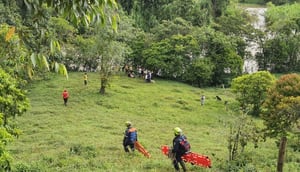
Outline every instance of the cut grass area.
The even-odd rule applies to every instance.
[[[145,83],[141,78],[129,78],[122,75],[114,77],[105,95],[98,94],[100,83],[98,73],[89,73],[89,83],[85,87],[83,83],[83,73],[70,73],[68,81],[61,76],[53,75],[53,79],[32,84],[29,90],[29,96],[31,103],[31,109],[24,115],[16,118],[15,121],[23,132],[21,136],[8,146],[14,159],[13,168],[18,170],[23,169],[30,171],[85,171],[138,172],[144,171],[155,172],[174,171],[171,162],[160,151],[160,145],[172,145],[173,133],[173,128],[178,126],[183,129],[192,146],[192,151],[207,155],[212,159],[212,169],[205,169],[187,164],[189,171],[219,171],[228,158],[227,143],[230,123],[239,115],[228,112],[223,101],[228,101],[228,107],[237,106],[233,95],[229,89],[213,88],[197,88],[184,84],[171,81],[158,80],[154,83]],[[253,164],[264,171],[275,171],[277,148],[273,141],[269,141],[260,144],[257,150],[250,145],[245,148],[253,158]],[[131,121],[138,130],[140,143],[153,155],[149,160],[139,153],[127,154],[123,151],[122,143],[126,120]],[[70,96],[67,108],[64,106],[61,94],[64,88],[68,89]],[[200,97],[203,93],[206,97],[205,106],[200,106]],[[285,170],[296,169],[294,164],[286,164]],[[218,102],[215,98],[216,94],[224,99]]]

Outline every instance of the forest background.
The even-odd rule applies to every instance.
[[[243,75],[243,61],[248,58],[252,58],[256,60],[261,71],[267,70],[272,73],[282,73],[299,72],[299,24],[299,4],[295,1],[273,1],[267,5],[266,22],[266,30],[255,29],[250,23],[256,19],[249,15],[237,1],[221,0],[204,0],[194,1],[190,0],[124,1],[99,1],[99,4],[83,0],[77,2],[56,4],[51,1],[21,1],[8,1],[4,0],[0,2],[1,14],[1,49],[0,54],[2,86],[1,93],[1,111],[3,115],[2,140],[1,150],[5,150],[6,144],[12,139],[11,135],[18,136],[21,132],[14,123],[17,116],[22,114],[28,110],[29,102],[25,90],[30,89],[30,83],[37,80],[46,80],[49,76],[48,71],[55,71],[68,77],[68,71],[86,71],[99,73],[99,92],[104,95],[115,73],[127,64],[136,69],[140,66],[153,72],[156,78],[178,81],[200,88],[215,87],[223,86],[227,88],[231,87],[233,79]],[[9,152],[5,151],[1,155],[1,162],[3,169],[10,170],[12,161]],[[227,170],[233,168],[257,168],[245,166],[245,161],[231,164],[225,168],[221,162],[216,168]],[[247,49],[247,45],[251,42],[258,43],[260,51],[253,56]],[[247,109],[242,102],[238,101],[245,113]],[[263,1],[254,2],[265,5]],[[238,160],[231,157],[229,160],[234,160]],[[249,3],[255,1],[243,1]],[[298,169],[292,165],[292,169]],[[299,132],[297,138],[299,143]],[[21,163],[20,168],[24,168]]]

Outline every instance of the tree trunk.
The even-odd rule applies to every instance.
[[[101,94],[105,94],[105,87],[101,86],[99,92]]]
[[[280,143],[278,158],[277,168],[277,172],[283,172],[284,158],[285,154],[286,142],[287,144],[287,139],[286,137],[282,137]]]
[[[235,139],[234,140],[234,144],[232,150],[232,160],[235,160],[237,155],[238,155],[238,147],[240,136],[240,130],[241,130],[239,126],[238,128]]]
[[[99,89],[100,94],[105,94],[105,89],[107,85],[108,81],[108,79],[104,77],[102,77],[101,80],[101,84],[100,91]]]

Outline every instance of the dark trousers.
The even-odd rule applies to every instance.
[[[123,145],[125,152],[129,152],[128,146],[130,148],[132,152],[133,151],[135,150],[134,145],[134,143],[129,141],[123,141]]]
[[[64,98],[64,105],[67,106],[68,98]]]
[[[175,159],[173,161],[174,169],[175,167],[176,171],[179,171],[179,164],[180,164],[184,172],[186,171],[186,167],[184,162],[181,157],[185,154],[183,153],[179,152],[175,154]]]

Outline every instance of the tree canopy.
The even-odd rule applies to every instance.
[[[235,98],[239,101],[240,105],[245,113],[247,113],[251,114],[255,116],[259,116],[261,109],[262,104],[264,103],[267,96],[267,91],[272,87],[275,82],[275,78],[273,75],[266,71],[260,71],[255,73],[243,75],[234,79],[233,79],[231,87],[233,92],[237,94]]]
[[[299,112],[300,88],[300,76],[297,74],[288,74],[280,77],[276,82],[275,86],[269,90],[268,95],[263,107],[264,109],[262,112],[262,118],[264,119],[266,127],[266,132],[269,136],[273,137],[280,136],[286,136],[288,132],[292,130],[299,121],[300,116]]]
[[[299,71],[300,67],[299,55],[300,51],[300,18],[300,3],[295,3],[295,4],[280,6],[269,5],[266,15],[267,32],[264,37],[265,41],[261,45],[262,49],[263,49],[261,53],[258,53],[256,57],[258,61],[260,68],[265,70],[267,69],[273,72],[281,72],[279,73],[288,72],[292,72]]]
[[[269,90],[267,98],[263,106],[263,110],[261,116],[264,121],[265,126],[264,133],[266,137],[280,138],[280,142],[278,158],[277,169],[278,172],[283,172],[283,167],[286,149],[287,138],[289,134],[298,130],[299,130],[300,108],[300,76],[297,74],[288,74],[280,77],[276,82],[275,86]]]

